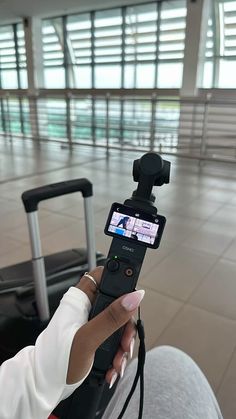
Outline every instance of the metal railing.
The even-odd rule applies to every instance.
[[[42,90],[33,96],[29,96],[26,91],[0,92],[0,134],[5,138],[31,138],[37,141],[55,141],[70,145],[88,145],[106,148],[108,154],[110,149],[154,151],[202,160],[214,160],[228,162],[236,162],[236,100],[230,99],[220,99],[207,95],[200,94],[198,98],[179,98],[179,91],[145,90],[88,90],[84,91],[68,90]]]

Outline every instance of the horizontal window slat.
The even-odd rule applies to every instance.
[[[95,57],[108,57],[119,56],[123,53],[122,52],[121,50],[113,50],[113,52],[108,52],[110,51],[105,52],[105,53],[100,50],[98,51],[95,50]]]
[[[225,46],[224,48],[224,52],[229,52],[233,51],[233,53],[236,49],[236,45],[234,46]]]
[[[63,56],[64,58],[63,52],[56,51],[54,52],[45,52],[43,53],[44,59],[48,60],[49,59],[63,59]]]
[[[91,28],[86,28],[84,29],[71,29],[66,32],[69,34],[89,34],[91,32]]]
[[[96,26],[96,17],[95,20],[95,33],[96,31],[105,30],[109,30],[107,31],[111,30],[120,29],[122,27],[122,23],[114,25],[113,24],[104,26]]]
[[[160,39],[159,42],[160,45],[168,45],[166,44],[173,45],[177,45],[182,44],[180,45],[185,45],[184,43],[184,39],[186,38],[181,38],[183,39],[176,40]]]
[[[226,30],[229,29],[236,29],[236,22],[234,23],[227,23],[229,24],[225,23],[224,26]]]
[[[225,35],[225,36],[224,40],[225,38],[225,42],[229,41],[233,41],[231,42],[235,41],[236,43],[236,35]]]
[[[184,54],[175,54],[177,53],[173,54],[170,53],[166,54],[159,54],[158,57],[159,61],[168,61],[170,60],[175,61],[175,60],[179,62],[181,61],[182,63],[184,56]]]
[[[174,35],[183,34],[185,33],[185,28],[178,28],[180,29],[176,28],[175,29],[169,28],[170,29],[166,28],[162,28],[161,26],[160,31],[160,37],[163,34],[172,34],[174,37]]]
[[[2,56],[3,57],[13,57],[11,56],[15,57],[15,52],[16,54],[15,50],[9,52],[9,48],[8,50],[0,50],[0,60]]]
[[[43,46],[43,52],[46,53],[52,53],[60,51],[62,51],[62,46],[58,44],[56,46],[55,44],[53,48],[52,46],[47,47]]]
[[[73,41],[72,44],[74,52],[75,51],[80,51],[87,50],[91,48],[91,42],[88,44],[84,46],[81,46],[81,44]]]
[[[9,63],[3,64],[5,63],[0,63],[0,69],[5,70],[11,70],[16,69],[16,63]]]
[[[52,59],[54,58],[45,60],[45,65],[50,65],[50,63],[55,62],[53,63],[57,62],[59,66],[60,65],[63,65],[64,63],[64,61],[62,60],[60,60],[56,58]]]
[[[121,61],[121,57],[117,56],[113,56],[115,57],[109,57],[109,59],[104,57],[95,57],[95,63],[104,64],[108,64],[111,63],[109,64],[119,63],[120,65]]]
[[[236,19],[236,11],[224,11],[225,18],[226,17],[235,17],[235,21]]]
[[[11,55],[9,59],[6,58],[8,57],[0,57],[0,62],[1,64],[5,63],[3,64],[7,63],[8,64],[17,62],[16,61],[16,57],[12,56]]]

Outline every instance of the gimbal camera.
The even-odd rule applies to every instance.
[[[134,180],[139,183],[137,190],[133,192],[132,198],[125,201],[124,205],[117,203],[113,203],[105,228],[105,234],[113,236],[113,238],[101,281],[99,293],[91,313],[90,318],[94,317],[107,307],[114,300],[124,294],[134,291],[136,286],[147,247],[156,248],[159,246],[166,220],[163,216],[157,215],[157,208],[153,205],[155,198],[152,194],[152,189],[154,185],[160,186],[164,183],[169,183],[170,167],[170,163],[162,159],[159,155],[152,153],[147,153],[140,159],[134,161],[133,170],[133,174]],[[113,335],[103,343],[96,353],[94,365],[94,368],[105,373],[111,364],[117,349],[121,336],[122,330]],[[119,223],[125,219],[129,224],[123,225]]]
[[[165,217],[157,214],[157,209],[154,205],[155,198],[152,192],[153,186],[161,186],[165,183],[169,183],[170,173],[170,162],[164,160],[157,153],[147,153],[133,163],[133,180],[138,183],[138,187],[133,193],[131,198],[126,200],[123,204],[113,202],[105,228],[105,234],[113,237],[104,269],[98,295],[90,315],[90,319],[96,316],[118,297],[135,290],[147,247],[155,249],[159,247],[166,221]],[[112,364],[113,359],[117,351],[123,330],[121,328],[105,341],[96,352],[92,371],[84,383],[78,390],[82,401],[84,392],[89,391],[90,403],[85,406],[84,410],[80,405],[74,418],[85,419],[94,419],[104,385],[106,372]]]

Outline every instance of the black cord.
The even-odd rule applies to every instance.
[[[143,412],[144,398],[144,369],[146,354],[145,346],[145,342],[144,329],[142,321],[140,319],[140,330],[142,334],[142,336],[140,340],[140,361],[139,359],[140,365],[140,395],[139,414],[138,419],[142,419]]]
[[[140,397],[139,412],[138,419],[142,419],[143,412],[144,396],[144,367],[146,355],[145,344],[145,339],[144,328],[142,320],[140,318],[140,306],[138,312],[137,329],[140,342],[138,354],[138,361],[137,370],[132,387],[128,395],[122,410],[119,416],[118,415],[118,419],[122,419],[123,416],[126,410],[135,390],[139,379],[140,379]]]

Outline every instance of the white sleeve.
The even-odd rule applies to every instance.
[[[0,411],[0,419],[46,419],[60,401],[69,396],[84,380],[89,373],[78,383],[71,385],[66,385],[66,380],[70,351],[73,339],[76,332],[81,326],[87,322],[91,304],[86,294],[77,288],[71,287],[63,297],[58,308],[46,329],[40,334],[34,346],[29,346],[20,351],[15,357],[3,363],[0,368],[0,392],[1,396]]]

